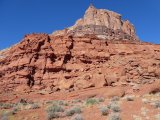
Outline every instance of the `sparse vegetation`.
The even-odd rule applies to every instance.
[[[104,106],[100,108],[101,114],[105,116],[109,114],[109,108],[105,106]]]
[[[49,112],[64,112],[63,106],[62,108],[60,105],[56,105],[54,104],[50,106],[47,108],[48,113]]]
[[[59,112],[64,112],[63,106],[62,108],[60,105],[52,104],[54,105],[49,106],[46,111],[47,111],[47,119],[50,120],[54,118],[56,118],[60,117],[58,113]]]
[[[120,116],[121,115],[117,113],[113,113],[109,116],[109,120],[121,120]]]
[[[111,108],[111,110],[114,112],[120,112],[120,106],[115,104],[116,105],[112,105]]]
[[[0,103],[0,108],[3,109],[9,109],[13,107],[15,105],[11,103]]]
[[[106,100],[102,97],[97,100],[100,102],[104,102]]]
[[[73,100],[72,103],[78,103],[82,101],[78,99],[77,100]]]
[[[115,97],[112,97],[111,101],[119,101],[120,97],[117,96],[113,96]]]
[[[78,114],[71,119],[72,120],[84,120],[82,116],[83,115]]]
[[[85,104],[88,106],[96,104],[100,103],[99,102],[97,99],[93,98],[90,98],[86,100]]]
[[[115,102],[111,102],[108,106],[108,108],[112,110],[114,112],[120,112],[120,107],[117,102],[113,101]]]
[[[81,111],[80,107],[74,107],[72,108],[67,110],[66,113],[67,116],[71,116],[75,114],[80,114],[81,112]]]
[[[31,105],[31,109],[37,109],[41,107],[36,103],[35,103]]]
[[[160,101],[155,101],[154,106],[156,108],[160,108]]]
[[[59,116],[59,114],[54,112],[48,112],[47,115],[47,120],[51,120],[55,118],[58,118]]]

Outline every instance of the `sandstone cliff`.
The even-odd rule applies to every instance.
[[[43,90],[49,92],[47,93],[61,91],[65,90],[69,92],[81,89],[94,88],[99,88],[108,86],[112,87],[116,86],[129,87],[129,91],[135,92],[137,90],[146,83],[148,85],[156,82],[160,80],[160,45],[156,45],[147,43],[142,43],[137,40],[134,28],[128,21],[122,21],[119,14],[106,10],[98,10],[91,5],[86,12],[84,18],[77,21],[75,25],[65,30],[50,35],[46,34],[33,34],[25,35],[24,39],[19,43],[7,50],[0,52],[0,93],[12,91],[17,91],[24,92],[28,90],[38,91]],[[155,88],[155,90],[159,90],[159,88]]]
[[[68,28],[64,30],[53,32],[53,35],[57,35],[55,36],[67,34],[68,35],[77,36],[75,37],[81,36],[81,37],[87,34],[93,34],[102,39],[110,39],[108,40],[117,39],[123,39],[130,40],[134,41],[135,39],[137,42],[138,38],[136,35],[134,26],[128,21],[129,20],[124,21],[121,19],[121,15],[112,11],[107,10],[103,9],[97,9],[92,5],[90,5],[88,9],[86,11],[84,17],[78,20],[77,21],[74,26]]]
[[[37,90],[45,90],[49,92],[53,92],[63,90],[72,91],[80,89],[84,89],[92,87],[117,86],[132,86],[131,89],[138,89],[137,87],[143,84],[148,84],[152,83],[160,78],[160,71],[158,68],[160,64],[160,45],[155,45],[143,43],[126,43],[121,42],[113,43],[112,41],[102,40],[89,36],[90,37],[78,37],[64,36],[62,37],[50,36],[46,34],[31,34],[25,36],[23,40],[18,44],[10,49],[7,53],[5,57],[0,59],[0,80],[1,92],[5,90],[6,91],[12,90],[19,91],[24,91],[28,89]]]

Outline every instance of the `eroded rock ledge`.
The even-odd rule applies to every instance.
[[[75,37],[82,37],[85,35],[97,35],[95,36],[101,39],[115,40],[116,39],[123,39],[133,41],[139,41],[138,37],[136,35],[135,29],[133,25],[127,20],[126,21],[122,20],[121,15],[112,11],[107,10],[103,9],[97,9],[92,5],[90,5],[88,9],[86,11],[84,17],[76,21],[75,25],[72,26],[63,30],[53,32],[52,36],[53,35],[56,36],[71,35]]]
[[[160,64],[160,46],[158,45],[136,42],[129,41],[123,40],[115,41],[101,40],[94,36],[77,37],[69,36],[50,36],[46,34],[31,34],[25,36],[23,40],[18,44],[13,47],[6,52],[5,57],[0,59],[0,92],[9,91],[25,91],[29,89],[35,90],[44,90],[50,92],[54,92],[63,90],[70,91],[74,91],[80,89],[84,89],[92,87],[117,86],[131,86],[132,90],[140,89],[139,88],[140,85],[153,83],[160,80],[160,69],[159,71]]]

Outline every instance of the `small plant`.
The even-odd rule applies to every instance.
[[[156,108],[160,108],[160,101],[156,101],[154,104],[155,109]]]
[[[47,111],[58,112],[64,112],[63,106],[62,108],[60,105],[52,105],[48,107],[47,110]]]
[[[73,100],[72,103],[78,103],[82,101],[78,99],[77,100]]]
[[[78,107],[74,107],[66,111],[66,115],[69,116],[71,116],[77,113],[77,114],[81,113],[81,109]]]
[[[84,120],[82,116],[83,115],[78,114],[71,119],[72,120]]]
[[[31,109],[37,109],[41,107],[37,104],[35,103],[31,105]]]
[[[108,107],[103,106],[103,107],[100,108],[101,114],[105,116],[109,114],[109,110]]]
[[[55,118],[58,118],[59,117],[58,113],[54,112],[48,112],[47,116],[47,120],[51,120]]]
[[[111,108],[112,111],[115,112],[120,112],[120,108],[119,105],[112,105]]]
[[[88,106],[96,104],[100,103],[99,102],[98,100],[93,98],[90,98],[86,100],[85,104]]]
[[[119,101],[120,97],[117,96],[113,96],[115,97],[112,97],[111,101]]]
[[[120,115],[116,113],[114,113],[109,116],[109,120],[121,120]]]
[[[114,112],[120,112],[120,107],[117,102],[111,102],[108,106],[108,108],[112,110]]]
[[[99,102],[104,102],[105,100],[105,99],[101,97],[100,99],[99,97]]]
[[[13,107],[15,105],[11,103],[0,103],[0,108],[3,109],[9,109]]]
[[[62,108],[60,105],[58,105],[52,104],[54,105],[49,106],[46,111],[47,111],[47,120],[50,120],[54,118],[58,118],[59,116],[58,112],[59,113],[60,112],[64,112],[63,106]]]

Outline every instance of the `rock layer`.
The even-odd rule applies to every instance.
[[[86,12],[83,18],[77,21],[75,25],[65,30],[56,32],[52,35],[44,34],[33,34],[25,35],[24,39],[19,43],[10,48],[0,52],[0,93],[11,91],[24,92],[29,90],[38,91],[42,90],[50,93],[64,90],[69,92],[81,89],[96,88],[107,87],[105,86],[113,87],[117,86],[121,88],[125,86],[129,87],[129,92],[135,92],[141,88],[145,83],[147,87],[148,84],[159,83],[160,77],[160,45],[156,45],[147,43],[143,43],[137,40],[134,28],[128,21],[122,21],[119,14],[106,10],[98,10],[91,5]],[[150,91],[159,91],[159,89],[152,88]]]
[[[129,20],[124,21],[121,19],[121,15],[112,11],[107,10],[103,9],[97,9],[92,5],[90,5],[88,9],[86,11],[84,17],[78,20],[77,21],[74,26],[73,26],[61,31],[57,31],[52,34],[57,36],[60,35],[64,36],[62,35],[66,34],[68,35],[77,36],[75,37],[81,36],[81,37],[89,34],[93,34],[102,39],[110,39],[108,40],[115,39],[123,39],[130,40],[134,41],[135,39],[137,42],[138,38],[136,35],[134,26],[128,21]]]
[[[64,36],[62,37],[50,36],[46,34],[31,34],[25,36],[23,40],[18,44],[10,49],[6,52],[5,57],[0,59],[0,80],[1,92],[14,90],[19,91],[24,91],[28,89],[37,90],[44,90],[49,92],[62,91],[60,90],[72,91],[94,87],[98,88],[108,86],[130,86],[132,91],[139,89],[140,85],[154,83],[155,81],[159,81],[160,75],[160,69],[159,71],[160,63],[160,46],[151,44],[143,43],[128,43],[125,41],[122,42],[121,40],[116,42],[105,40],[100,40],[93,36],[80,37]]]

